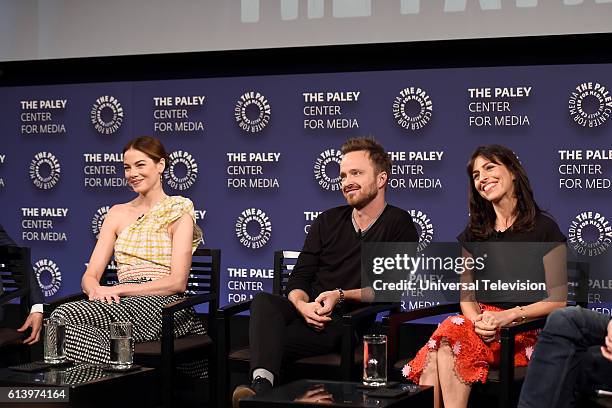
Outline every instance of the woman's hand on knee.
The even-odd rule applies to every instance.
[[[115,287],[102,286],[98,286],[89,291],[89,301],[101,301],[109,304],[116,303],[120,303],[120,298],[116,291]]]

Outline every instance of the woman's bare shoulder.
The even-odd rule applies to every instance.
[[[122,203],[113,205],[108,211],[105,219],[113,221],[125,219],[127,217],[129,218],[135,211],[132,202],[128,202],[126,203]]]
[[[111,207],[110,208],[107,213],[107,217],[112,216],[119,216],[124,215],[129,212],[129,203],[119,203],[121,204],[116,204]]]

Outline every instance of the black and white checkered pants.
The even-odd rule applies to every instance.
[[[122,297],[120,303],[110,303],[85,300],[63,304],[53,311],[52,317],[63,319],[66,323],[66,330],[65,351],[67,358],[74,361],[98,364],[107,364],[110,359],[110,338],[109,323],[119,321],[128,321],[132,323],[133,329],[132,335],[135,342],[144,342],[157,340],[161,338],[162,328],[162,321],[161,312],[164,306],[172,302],[182,299],[183,295],[175,295],[166,296],[136,296]],[[194,309],[190,308],[174,313],[174,334],[176,338],[189,334],[204,334],[205,330],[200,321],[196,318]],[[199,369],[197,377],[206,376]],[[142,283],[142,281],[131,281],[123,283]],[[202,367],[206,367],[206,362],[202,362]]]

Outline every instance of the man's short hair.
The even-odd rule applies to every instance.
[[[351,138],[344,143],[341,148],[341,153],[344,155],[351,152],[358,151],[368,151],[370,160],[374,163],[377,173],[384,171],[390,177],[391,171],[392,160],[381,145],[373,138],[359,137],[361,138]]]

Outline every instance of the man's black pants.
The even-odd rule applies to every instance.
[[[259,292],[254,298],[251,305],[250,324],[249,330],[250,344],[251,372],[258,368],[263,368],[273,373],[275,377],[275,383],[278,383],[283,365],[301,358],[328,353],[339,349],[342,332],[341,315],[331,315],[332,319],[322,331],[318,332],[307,325],[303,318],[288,299],[284,297],[263,292]]]

